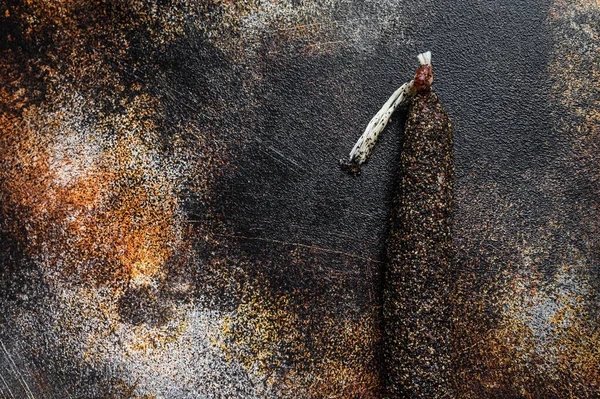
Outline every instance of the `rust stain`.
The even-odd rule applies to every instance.
[[[367,314],[360,318],[354,316],[342,318],[332,312],[317,316],[306,312],[316,311],[317,305],[309,300],[310,292],[296,292],[289,296],[273,296],[270,292],[249,288],[247,297],[238,307],[233,315],[226,318],[223,326],[221,342],[216,342],[228,356],[241,362],[245,368],[266,389],[273,386],[283,393],[283,397],[327,397],[338,398],[355,397],[374,398],[379,390],[379,377],[374,366],[373,349],[379,339],[374,320]],[[303,297],[305,302],[298,302],[297,297]]]
[[[595,398],[600,390],[600,360],[597,303],[598,285],[594,277],[594,261],[600,248],[592,237],[600,231],[596,216],[599,209],[597,202],[576,204],[573,212],[581,215],[579,225],[566,225],[560,214],[549,214],[534,225],[526,223],[525,204],[498,185],[475,187],[469,184],[468,178],[460,182],[457,197],[456,243],[459,249],[459,258],[456,267],[461,276],[454,294],[455,319],[454,330],[456,383],[460,397]],[[547,23],[556,36],[556,44],[548,69],[553,86],[548,96],[563,117],[556,124],[570,147],[558,167],[573,170],[580,181],[599,180],[597,165],[600,161],[598,96],[597,84],[600,80],[598,52],[598,22],[600,14],[597,1],[559,1],[555,2],[549,13]],[[548,198],[561,202],[561,193],[550,182],[540,181],[539,185]],[[599,195],[597,185],[592,184],[591,189]]]

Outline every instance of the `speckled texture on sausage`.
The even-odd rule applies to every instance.
[[[405,128],[400,161],[399,179],[391,214],[391,225],[387,245],[387,255],[384,281],[384,377],[388,398],[438,398],[451,397],[448,374],[450,370],[448,321],[449,317],[447,298],[449,294],[452,251],[451,225],[453,202],[454,168],[452,126],[449,118],[434,92],[416,95],[409,104],[409,114]]]

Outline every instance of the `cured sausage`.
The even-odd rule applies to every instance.
[[[432,87],[433,75],[429,52],[419,56],[421,65],[415,76],[411,95],[408,100],[408,116],[405,126],[400,159],[398,183],[393,202],[387,243],[384,276],[383,331],[384,384],[387,398],[438,398],[453,397],[450,380],[449,325],[448,295],[451,286],[452,240],[452,224],[454,169],[452,123]]]

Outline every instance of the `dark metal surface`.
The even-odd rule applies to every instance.
[[[388,96],[414,73],[417,53],[432,50],[436,89],[454,124],[456,168],[455,216],[456,278],[451,296],[454,387],[457,397],[552,398],[598,396],[599,365],[598,172],[599,7],[595,1],[329,1],[171,1],[9,1],[0,5],[0,207],[1,213],[0,398],[95,398],[380,397],[380,344],[381,267],[405,110],[397,112],[360,177],[344,175],[337,165]]]

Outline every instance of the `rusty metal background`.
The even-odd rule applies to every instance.
[[[388,96],[414,73],[417,53],[432,50],[436,90],[454,123],[456,170],[454,243],[457,250],[456,279],[451,296],[452,331],[451,348],[454,391],[460,398],[592,398],[600,396],[599,267],[599,34],[600,6],[596,0],[512,1],[380,1],[212,0],[208,1],[10,0],[0,4],[0,398],[381,398],[380,350],[381,270],[389,211],[398,163],[404,112],[397,112],[360,177],[346,176],[337,165]]]

